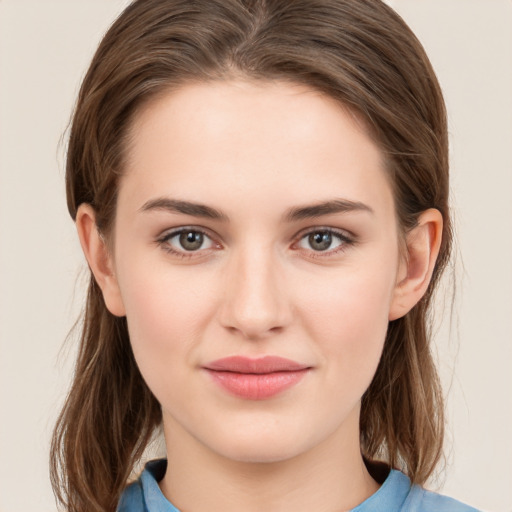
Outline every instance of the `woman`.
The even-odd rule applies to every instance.
[[[431,296],[450,255],[451,231],[448,207],[447,119],[438,83],[422,47],[401,19],[385,4],[372,0],[255,0],[133,1],[104,37],[81,88],[70,134],[67,169],[68,204],[92,273],[75,380],[55,431],[52,467],[55,492],[69,510],[249,510],[472,510],[421,488],[442,456],[443,400],[430,352],[427,320]],[[149,464],[138,481],[125,488],[132,471],[159,426],[165,435],[167,459]]]

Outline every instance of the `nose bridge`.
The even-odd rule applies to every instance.
[[[283,285],[279,262],[271,244],[258,244],[252,243],[245,245],[233,253],[227,274],[224,295],[222,321],[223,325],[229,329],[238,331],[248,338],[258,338],[281,329],[289,322],[289,306],[286,294],[286,289]]]

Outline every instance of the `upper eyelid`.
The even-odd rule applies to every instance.
[[[163,231],[161,235],[157,236],[156,240],[155,240],[158,245],[163,247],[165,251],[186,257],[191,258],[195,256],[198,257],[202,254],[204,255],[207,251],[211,251],[223,247],[216,237],[211,235],[205,228],[194,226],[179,226],[181,227],[172,228]],[[188,251],[184,249],[180,249],[172,246],[170,240],[182,233],[188,231],[199,232],[210,240],[213,246],[204,249],[200,249],[196,251]]]
[[[164,242],[185,231],[196,231],[201,233],[206,236],[218,245],[225,245],[221,242],[221,238],[210,230],[201,226],[193,225],[186,225],[165,230],[157,237],[157,241]],[[325,231],[338,236],[345,241],[355,242],[355,235],[345,229],[337,228],[326,226],[312,226],[301,230],[293,236],[291,240],[292,244],[297,243],[305,237],[312,233]]]
[[[343,238],[353,240],[355,237],[355,235],[349,231],[345,229],[331,227],[325,226],[316,226],[314,227],[306,228],[301,231],[294,237],[299,240],[311,233],[320,232],[328,232],[339,236]]]
[[[333,235],[339,237],[341,244],[333,249],[328,249],[324,251],[315,251],[314,249],[296,248],[297,251],[305,253],[310,257],[322,259],[326,259],[337,254],[345,251],[348,247],[356,244],[357,240],[356,236],[346,230],[338,228],[324,227],[316,227],[312,228],[309,228],[303,231],[297,236],[293,245],[297,245],[307,236],[316,232],[328,232]]]
[[[219,238],[209,230],[200,226],[181,226],[179,227],[166,229],[157,237],[159,241],[160,240],[171,238],[183,232],[189,231],[193,231],[198,232],[208,237],[213,240]]]
[[[173,255],[176,257],[191,259],[197,259],[218,247],[220,244],[222,246],[216,239],[209,234],[208,230],[201,227],[193,226],[179,226],[181,227],[171,228],[163,231],[161,235],[157,237],[155,241],[157,245],[161,247],[164,251]],[[180,249],[172,246],[170,240],[186,231],[191,232],[198,232],[207,237],[211,242],[214,247],[210,247],[194,251],[188,251],[184,249]]]

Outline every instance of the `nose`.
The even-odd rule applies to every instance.
[[[222,325],[231,332],[237,333],[247,339],[254,340],[264,338],[281,331],[290,323],[292,316],[290,302],[280,266],[270,248],[261,249],[252,251],[248,249],[240,254],[234,255],[229,264],[229,269],[226,273],[225,287],[221,293],[222,297],[222,304],[220,310],[220,320]]]

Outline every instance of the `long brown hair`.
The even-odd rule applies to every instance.
[[[98,228],[108,238],[115,217],[117,186],[122,173],[128,129],[142,105],[158,94],[188,82],[222,80],[240,76],[254,80],[282,80],[307,85],[332,97],[361,117],[384,154],[395,199],[397,215],[403,233],[415,226],[419,213],[429,208],[438,208],[444,219],[442,247],[429,288],[422,300],[405,316],[390,323],[382,357],[373,381],[363,398],[360,423],[362,454],[369,459],[378,458],[405,471],[415,483],[423,483],[432,472],[441,455],[444,422],[442,396],[429,345],[429,307],[434,289],[450,255],[451,227],[448,206],[448,149],[445,107],[439,85],[422,46],[404,22],[392,9],[378,0],[138,0],[129,5],[104,36],[81,87],[70,131],[66,176],[68,208],[74,220],[80,203],[88,203],[95,209]],[[162,419],[159,404],[144,382],[134,360],[125,319],[109,314],[100,291],[91,274],[74,380],[54,433],[51,458],[51,478],[57,498],[71,512],[113,511],[130,474]]]

